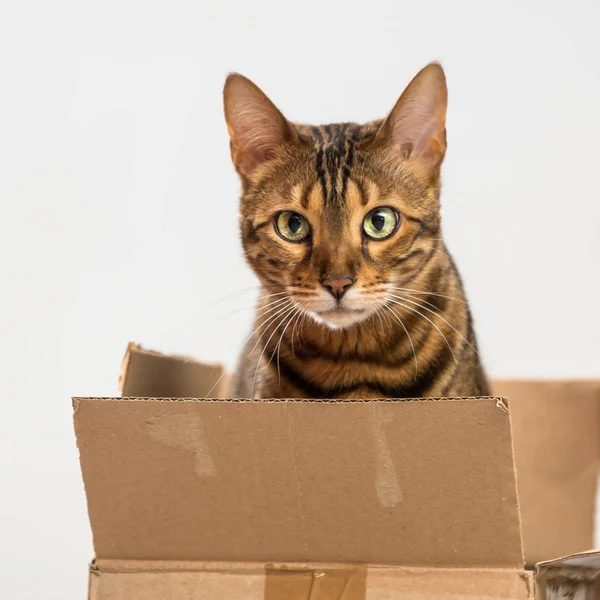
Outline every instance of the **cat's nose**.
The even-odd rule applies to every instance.
[[[346,292],[352,285],[354,282],[354,280],[347,278],[342,278],[340,279],[325,279],[321,281],[322,285],[327,288],[334,297],[338,300],[340,300]]]

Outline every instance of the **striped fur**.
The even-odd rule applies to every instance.
[[[253,332],[244,348],[234,381],[233,396],[245,397],[371,398],[376,397],[472,396],[488,394],[487,382],[479,358],[472,320],[458,270],[443,241],[440,224],[440,169],[445,149],[445,123],[425,119],[413,109],[421,94],[429,94],[424,104],[431,107],[444,80],[440,66],[431,65],[415,78],[387,119],[362,125],[347,123],[314,127],[289,123],[256,86],[239,75],[231,75],[225,87],[225,110],[231,138],[233,160],[242,181],[240,224],[245,257],[263,285]],[[371,209],[383,206],[393,208],[401,216],[398,230],[387,240],[372,240],[363,233],[362,221]],[[292,243],[281,238],[273,227],[277,213],[286,210],[297,212],[309,221],[312,235],[303,243]],[[343,298],[336,301],[321,282],[325,279],[349,278],[355,282]],[[425,142],[418,136],[422,129],[430,136]]]

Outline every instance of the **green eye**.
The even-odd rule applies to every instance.
[[[374,209],[367,214],[363,222],[363,230],[367,236],[375,240],[382,240],[392,235],[396,230],[399,223],[399,214],[393,209],[386,207],[381,207]]]
[[[302,242],[310,235],[310,226],[306,218],[299,214],[291,211],[283,211],[276,216],[275,223],[276,230],[281,237],[288,241],[295,242]]]

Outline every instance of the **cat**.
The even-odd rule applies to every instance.
[[[262,283],[254,330],[245,345],[232,384],[232,397],[342,399],[478,396],[489,395],[487,379],[479,357],[471,315],[458,270],[440,235],[440,171],[446,148],[447,85],[442,65],[431,62],[413,78],[386,119],[359,125],[351,122],[316,127],[291,123],[253,82],[238,73],[229,74],[224,87],[224,106],[232,160],[242,183],[240,223],[244,256]]]

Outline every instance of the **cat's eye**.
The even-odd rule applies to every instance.
[[[310,226],[306,218],[296,212],[290,211],[283,211],[276,216],[275,223],[276,230],[281,237],[290,242],[301,242],[307,239],[310,233]]]
[[[380,207],[372,210],[367,214],[363,222],[363,230],[368,237],[375,240],[382,240],[391,236],[397,229],[400,219],[399,214],[394,210],[388,207]]]

